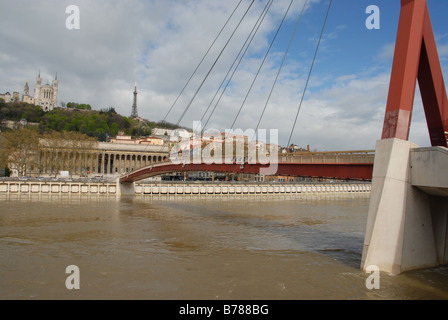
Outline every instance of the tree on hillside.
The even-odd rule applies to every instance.
[[[90,104],[81,104],[73,102],[68,102],[66,105],[67,108],[83,109],[86,110],[92,110],[92,108]]]

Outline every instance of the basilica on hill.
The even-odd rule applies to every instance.
[[[41,107],[44,112],[51,111],[57,106],[58,96],[58,84],[57,73],[51,84],[48,81],[46,84],[42,84],[42,79],[39,72],[34,89],[34,97],[30,95],[30,90],[29,85],[27,80],[25,85],[22,98],[22,102],[32,104]],[[14,92],[12,98],[9,92],[4,93],[6,94],[0,94],[0,98],[7,102],[19,102],[20,98],[18,92]]]
[[[46,84],[42,85],[42,79],[39,74],[36,80],[36,84],[34,90],[34,97],[30,97],[29,92],[28,80],[26,83],[24,89],[23,97],[22,101],[39,106],[41,106],[44,111],[51,111],[57,106],[58,94],[58,84],[57,73],[51,85],[47,82]]]

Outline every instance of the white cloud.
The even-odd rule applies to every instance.
[[[394,55],[395,47],[395,43],[389,43],[385,45],[384,45],[379,53],[378,52],[377,59],[379,59],[385,61],[390,61],[393,59]]]

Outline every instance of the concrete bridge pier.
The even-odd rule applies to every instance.
[[[373,173],[371,194],[361,268],[365,271],[369,265],[375,265],[382,271],[395,274],[415,269],[430,267],[448,263],[448,176],[447,172],[448,164],[448,149],[440,147],[422,148],[408,141],[394,138],[381,140],[377,142]]]
[[[117,196],[128,195],[135,195],[135,183],[133,182],[120,182],[120,178],[117,178],[116,183],[117,189],[116,187],[117,192]]]

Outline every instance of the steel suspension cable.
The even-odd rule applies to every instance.
[[[177,102],[180,97],[183,93],[186,88],[201,65],[215,43],[229,22],[240,5],[242,1],[242,0],[239,1],[239,2],[219,32],[210,46],[191,75],[184,86],[172,105],[165,116],[162,121],[165,121],[169,114],[172,110],[174,106]]]
[[[180,125],[179,124],[183,118],[190,107],[195,98],[213,69],[224,51],[231,40],[252,6],[255,0],[252,0],[250,5],[249,6],[241,19],[224,46],[208,72],[193,96],[179,119],[176,124],[176,125]]]
[[[304,4],[299,17],[287,48],[284,55],[283,59],[279,68],[271,89],[258,122],[256,127],[255,129],[255,133],[256,133],[258,129],[263,117],[268,104],[275,86],[278,80],[279,75],[281,71],[287,56],[289,50],[296,33],[303,14],[307,4],[308,0],[306,0]]]
[[[239,57],[240,57],[239,61],[234,69],[234,70],[216,103],[209,116],[205,124],[202,129],[202,134],[205,129],[209,121],[221,99],[236,71],[247,51],[253,39],[256,34],[268,11],[274,0],[269,0],[264,8],[245,41],[233,63],[229,69],[221,84],[215,94],[203,115],[201,119],[201,123],[208,111],[211,105],[215,99],[219,91],[222,87],[229,74]],[[241,54],[243,50],[245,51]]]
[[[276,33],[271,42],[269,47],[255,76],[247,93],[233,122],[230,128],[232,130],[238,117],[246,101],[248,96],[251,91],[253,86],[266,59],[278,34],[283,23],[289,11],[294,0],[291,0],[291,1],[279,26]]]
[[[287,147],[290,145],[291,140],[297,121],[298,116],[300,112],[306,91],[310,78],[316,58],[317,54],[323,34],[329,14],[332,2],[332,0],[330,0],[326,15],[320,35],[319,39],[314,55],[313,59],[307,79],[302,96],[299,106],[297,111],[292,129],[288,140]]]

